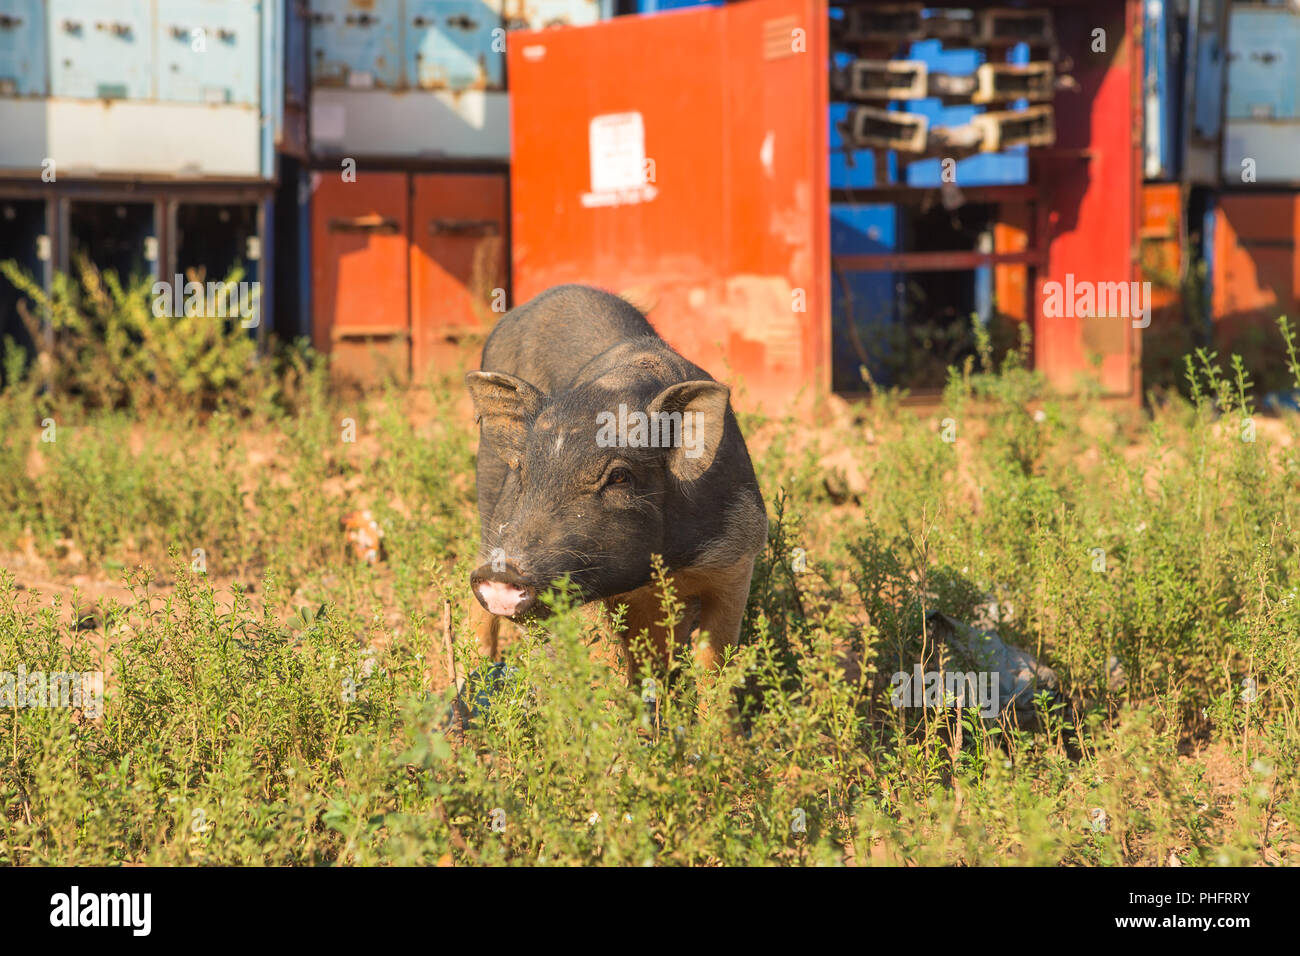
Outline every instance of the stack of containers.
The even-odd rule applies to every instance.
[[[593,23],[612,14],[609,0],[311,0],[311,89],[313,341],[318,350],[334,353],[334,367],[348,377],[367,379],[383,373],[420,380],[455,361],[460,337],[483,330],[509,305],[507,180],[510,148],[505,54],[507,33],[515,29],[568,28]]]
[[[937,155],[914,159],[894,149],[861,149],[846,141],[845,130],[857,103],[847,84],[848,73],[861,58],[849,19],[852,10],[869,6],[847,2],[830,10],[833,39],[831,58],[832,90],[829,117],[832,257],[900,251],[913,245],[908,206],[858,201],[853,191],[894,185],[935,189],[943,184],[943,162]],[[833,388],[851,391],[862,390],[858,343],[870,340],[868,370],[876,381],[888,383],[887,361],[908,307],[902,273],[879,271],[832,275]],[[875,24],[896,17],[899,23],[918,15],[923,22],[916,39],[897,38],[903,54],[890,60],[898,67],[921,67],[916,73],[967,79],[974,85],[977,70],[991,59],[989,47],[964,46],[955,39],[920,38],[921,34],[941,32],[926,25],[940,17],[971,22],[962,33],[974,36],[977,27],[970,11],[921,9],[918,4],[871,5]],[[1027,146],[1013,145],[997,151],[960,155],[949,178],[962,187],[1014,185],[1028,183]],[[966,126],[990,107],[974,102],[955,102],[959,97],[942,98],[923,88],[898,99],[883,99],[871,105],[883,109],[905,109],[908,114],[924,117],[929,129]],[[983,266],[973,271],[975,312],[987,319],[993,308],[993,268]],[[1022,67],[1030,63],[1030,48],[1025,42],[993,46],[1001,62]],[[1018,100],[1006,108],[1025,109],[1029,101]],[[900,79],[900,88],[908,81],[905,72]]]
[[[276,189],[282,162],[306,156],[305,23],[285,0],[7,0],[0,21],[0,184],[0,259],[13,258],[48,287],[55,272],[74,269],[83,257],[103,269],[172,282],[177,275],[223,281],[234,268],[260,288],[255,315],[243,324],[265,332],[276,311],[272,280],[277,273],[292,278],[301,270],[294,243],[274,243]],[[6,333],[24,339],[15,312],[16,290],[0,279],[0,317]],[[292,317],[296,294],[291,281],[282,309]],[[279,246],[289,250],[279,262],[270,253]]]
[[[1223,119],[1221,187],[1208,205],[1205,222],[1205,242],[1215,343],[1221,349],[1250,353],[1262,342],[1276,342],[1275,322],[1279,315],[1295,316],[1300,308],[1300,113],[1300,10],[1285,3],[1235,3],[1228,7],[1226,73]]]

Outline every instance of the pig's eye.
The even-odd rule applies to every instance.
[[[627,468],[621,467],[617,467],[611,470],[606,480],[606,486],[626,485],[631,483],[633,475]]]

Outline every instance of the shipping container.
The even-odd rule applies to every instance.
[[[158,202],[134,198],[87,195],[64,201],[62,227],[68,241],[63,244],[60,271],[73,272],[80,261],[88,262],[103,272],[112,272],[124,281],[139,277],[159,277],[161,211]]]
[[[1178,178],[1181,159],[1181,127],[1183,120],[1182,69],[1184,19],[1166,0],[1146,0],[1144,7],[1143,37],[1144,43],[1143,105],[1144,115],[1144,175],[1149,180]]]
[[[48,95],[48,83],[45,4],[44,0],[8,0],[0,14],[0,97],[41,97]]]
[[[312,150],[320,158],[364,155],[381,157],[501,161],[510,155],[509,116],[504,58],[507,31],[517,29],[540,29],[593,23],[612,14],[612,0],[311,0]]]
[[[1300,10],[1281,5],[1233,4],[1230,9],[1227,61],[1227,88],[1223,142],[1223,174],[1225,183],[1300,183]]]
[[[155,177],[225,180],[271,179],[275,176],[276,149],[305,149],[305,97],[302,82],[295,80],[293,99],[287,114],[289,50],[303,44],[305,22],[293,0],[68,0],[12,0],[16,11],[0,18],[0,119],[9,134],[0,140],[0,174],[21,177]]]
[[[509,308],[507,194],[506,176],[499,173],[414,173],[392,170],[359,173],[355,182],[347,182],[336,172],[312,172],[313,343],[319,351],[332,353],[334,368],[344,377],[365,383],[386,375],[420,381],[458,366],[463,338],[482,335]]]
[[[521,302],[562,281],[587,281],[627,295],[644,307],[665,337],[692,360],[742,386],[753,397],[784,402],[805,384],[811,391],[829,387],[830,301],[825,7],[806,0],[756,0],[645,17],[623,17],[579,30],[521,33],[510,36],[508,67],[513,91],[512,245],[516,299]]]
[[[1300,234],[1300,196],[1290,191],[1252,194],[1222,194],[1215,198],[1209,268],[1212,274],[1212,309],[1217,341],[1221,343],[1233,342],[1257,329],[1275,337],[1274,326],[1279,315],[1295,316],[1300,305],[1300,264],[1296,237]]]
[[[740,386],[740,403],[784,410],[797,395],[827,391],[843,363],[835,347],[830,203],[922,204],[935,192],[879,183],[880,158],[868,168],[830,150],[836,116],[829,109],[830,7],[816,0],[744,0],[729,5],[646,17],[622,17],[581,30],[512,34],[507,68],[514,100],[512,186],[513,278],[519,302],[561,282],[586,281],[620,292],[648,308],[657,329],[689,358]],[[1072,68],[1073,89],[1055,94],[1056,145],[1030,153],[1028,183],[962,187],[957,202],[991,208],[969,218],[965,248],[834,256],[843,272],[901,273],[924,288],[928,274],[993,267],[1022,270],[1020,282],[1005,274],[969,279],[972,310],[1018,287],[1024,296],[1017,308],[1034,324],[1034,364],[1059,386],[1072,389],[1080,376],[1092,376],[1112,395],[1138,396],[1136,330],[1123,316],[1044,315],[1049,282],[1129,283],[1136,280],[1141,174],[1141,6],[1134,0],[1054,5],[1055,43]],[[1108,37],[1106,56],[1094,56],[1090,47],[1097,28]]]

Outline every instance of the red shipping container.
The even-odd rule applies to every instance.
[[[1274,323],[1279,315],[1295,316],[1300,293],[1300,265],[1297,261],[1296,235],[1300,230],[1300,200],[1290,192],[1246,195],[1221,195],[1217,202],[1214,224],[1212,294],[1214,321],[1230,335],[1238,329]]]
[[[512,249],[518,302],[561,282],[588,282],[624,295],[650,312],[651,321],[672,345],[719,377],[743,388],[740,404],[782,411],[797,396],[829,389],[828,4],[816,0],[748,0],[649,17],[625,17],[582,28],[510,33],[508,55],[512,92]],[[1032,153],[1043,215],[1034,228],[1045,257],[1032,282],[1036,364],[1058,385],[1068,387],[1099,358],[1099,377],[1109,393],[1137,396],[1137,332],[1124,318],[1043,317],[1043,290],[1046,282],[1128,283],[1137,280],[1137,225],[1140,207],[1140,60],[1138,0],[1113,1],[1053,7],[1063,54],[1072,57],[1079,89],[1056,97],[1058,147]],[[1104,56],[1092,52],[1094,29],[1104,27],[1110,47]],[[1002,275],[1002,292],[1015,291],[1010,275]]]
[[[826,8],[813,0],[758,0],[648,17],[624,17],[589,27],[510,34],[508,53],[512,92],[514,286],[520,303],[558,282],[588,282],[627,296],[649,313],[657,329],[674,347],[734,387],[741,382],[752,398],[782,405],[803,385],[819,391],[829,386],[829,227],[826,149]]]

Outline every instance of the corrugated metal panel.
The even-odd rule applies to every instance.
[[[303,156],[307,149],[307,131],[306,122],[310,85],[309,9],[303,0],[281,0],[282,14],[281,51],[275,58],[284,63],[283,98],[285,112],[282,131],[276,136],[288,150]]]
[[[1263,119],[1292,120],[1300,118],[1297,65],[1300,61],[1300,14],[1288,7],[1237,4],[1232,7],[1229,29],[1228,76],[1226,115],[1229,119]]]
[[[1180,48],[1174,49],[1170,40],[1176,41],[1177,21],[1163,0],[1146,0],[1144,7],[1143,39],[1144,43],[1143,85],[1144,131],[1144,176],[1149,179],[1170,178],[1178,174],[1178,127],[1182,111],[1178,85]]]
[[[1143,279],[1152,282],[1152,298],[1153,322],[1180,312],[1181,297],[1179,284],[1183,265],[1182,255],[1183,217],[1182,189],[1178,183],[1156,183],[1143,186],[1143,215],[1140,233]]]
[[[7,0],[0,14],[0,96],[42,96],[48,93],[48,80],[46,60],[45,13],[43,0]]]
[[[1184,172],[1190,182],[1201,185],[1217,185],[1219,181],[1220,145],[1225,75],[1226,0],[1189,0],[1188,73],[1186,83],[1192,94],[1184,148]]]

